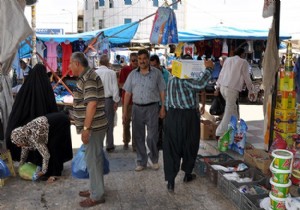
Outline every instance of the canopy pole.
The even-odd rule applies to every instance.
[[[275,75],[275,81],[272,95],[271,114],[269,135],[270,137],[268,146],[268,150],[269,150],[273,142],[273,137],[274,137],[273,133],[274,129],[275,111],[276,104],[277,90],[278,68],[277,70],[277,72]],[[279,0],[275,0],[275,12],[274,14],[275,24],[276,40],[278,48],[279,50],[280,41],[279,37],[280,27],[280,11],[281,1]]]

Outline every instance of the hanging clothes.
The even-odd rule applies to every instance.
[[[67,74],[71,76],[73,76],[72,70],[70,68],[69,70],[70,58],[72,54],[72,46],[68,40],[65,40],[67,41],[61,43],[62,51],[62,75],[65,76]]]
[[[176,16],[174,12],[171,8],[167,7],[159,7],[155,15],[151,32],[150,37],[150,42],[154,44],[171,44],[178,43],[178,36],[177,27]]]
[[[217,39],[213,40],[213,47],[212,54],[215,58],[219,58],[221,56],[222,46],[222,41],[220,39]]]
[[[73,42],[72,43],[72,48],[73,52],[84,52],[84,51],[87,47],[85,43],[85,41],[80,38],[78,38],[80,39]]]
[[[44,51],[46,48],[46,47],[42,41],[37,41],[36,46],[36,50],[39,55],[43,58],[44,58]],[[41,63],[42,61],[38,55],[38,59]]]
[[[60,43],[56,42],[52,39],[49,40],[51,41],[45,42],[45,44],[47,47],[47,62],[48,64],[54,72],[57,72],[57,49],[56,49],[59,44]],[[47,72],[49,72],[51,71],[47,66]]]

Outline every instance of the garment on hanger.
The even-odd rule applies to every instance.
[[[59,44],[60,43],[56,42],[52,39],[51,39],[47,42],[45,42],[45,44],[47,47],[47,62],[48,64],[55,73],[57,70],[57,49],[56,49]],[[49,72],[51,71],[48,67],[47,70],[47,72]]]
[[[70,40],[66,40],[66,41],[61,43],[62,51],[62,74],[63,76],[67,74],[67,71],[68,73],[68,75],[73,76],[72,71],[73,70],[71,70],[68,72],[69,69],[70,58],[72,54],[72,46],[69,41]]]
[[[222,46],[222,41],[220,39],[217,39],[213,40],[213,49],[212,53],[215,58],[219,58],[221,56]]]
[[[72,43],[73,52],[84,52],[84,51],[86,48],[87,47],[84,40],[82,38],[78,38],[80,39],[73,42]]]
[[[36,47],[37,52],[43,59],[44,57],[44,51],[46,48],[46,47],[43,42],[39,40],[38,42],[37,40]],[[39,57],[38,58],[40,61]]]

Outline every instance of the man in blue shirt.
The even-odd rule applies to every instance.
[[[167,188],[169,192],[174,192],[175,178],[180,169],[181,157],[182,159],[181,170],[185,171],[184,182],[189,182],[195,179],[196,175],[192,173],[197,155],[200,141],[200,124],[199,101],[197,97],[199,91],[204,89],[211,76],[212,68],[206,68],[197,79],[180,79],[174,76],[168,83],[165,104],[168,111],[165,120],[163,150],[165,180],[168,181]],[[193,59],[188,55],[184,55],[181,59]]]

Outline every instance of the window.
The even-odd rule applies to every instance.
[[[158,0],[153,0],[153,5],[154,7],[158,7],[159,5]]]
[[[173,1],[171,2],[176,4],[173,4],[172,7],[174,9],[178,9],[178,3],[175,3],[176,2],[176,0],[171,0]]]
[[[88,10],[88,0],[85,0],[85,10]]]
[[[124,24],[131,23],[132,21],[132,19],[130,18],[125,18],[124,20]]]
[[[88,22],[85,22],[85,29],[84,29],[87,33],[88,29]]]
[[[109,0],[109,8],[113,8],[114,6],[114,1],[113,0]]]
[[[103,27],[103,19],[99,19],[99,29],[102,29]]]
[[[99,0],[99,6],[105,6],[105,1],[103,0]]]
[[[97,0],[95,3],[95,8],[96,10],[99,9],[99,2]]]
[[[124,0],[126,6],[127,5],[132,5],[132,1],[130,0]]]

